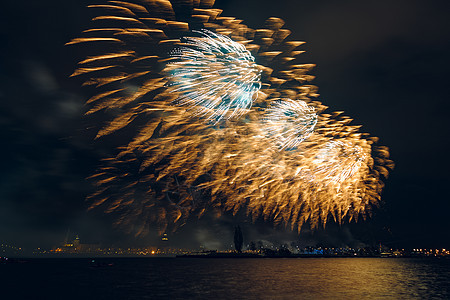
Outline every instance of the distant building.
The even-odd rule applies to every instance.
[[[78,235],[76,235],[76,238],[71,242],[67,242],[67,237],[66,239],[62,246],[52,250],[51,252],[56,253],[91,253],[96,251],[100,248],[98,244],[85,244],[81,243],[81,241]]]
[[[80,243],[81,243],[80,239],[78,235],[76,235],[76,237],[74,241],[73,240],[73,245],[76,251],[79,251],[80,249]]]
[[[165,242],[168,242],[169,240],[167,232],[166,234],[165,232],[162,236],[161,240]]]

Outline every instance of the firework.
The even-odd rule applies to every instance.
[[[313,163],[316,167],[314,168],[313,173],[316,177],[322,177],[326,180],[329,180],[335,182],[341,182],[356,175],[369,154],[365,154],[360,146],[356,145],[349,141],[332,140],[332,141],[326,143],[318,152],[317,156],[313,159]]]
[[[305,101],[294,101],[290,99],[287,99],[282,101],[278,101],[267,110],[265,122],[266,122],[266,129],[271,136],[275,136],[278,141],[277,142],[281,149],[286,149],[288,150],[296,148],[299,144],[311,135],[317,122],[317,116],[313,107],[308,106]]]
[[[102,13],[94,19],[95,27],[84,32],[84,36],[69,43],[92,45],[93,55],[81,60],[80,66],[72,75],[84,77],[84,84],[94,86],[98,92],[88,100],[89,114],[96,114],[107,120],[98,130],[97,139],[112,134],[118,150],[91,177],[98,190],[89,197],[92,208],[98,208],[117,216],[117,223],[131,229],[136,234],[144,234],[152,226],[157,226],[161,232],[181,226],[190,216],[200,216],[209,211],[217,213],[245,211],[252,220],[261,219],[300,230],[307,222],[313,228],[332,220],[340,222],[370,215],[371,208],[379,203],[383,183],[393,166],[386,147],[377,146],[376,139],[358,131],[360,126],[351,125],[351,119],[340,112],[326,112],[327,107],[317,100],[317,88],[309,83],[314,77],[308,74],[315,65],[298,63],[303,42],[288,40],[290,31],[283,28],[284,22],[277,18],[268,18],[264,28],[254,30],[232,17],[222,17],[220,10],[212,8],[213,1],[159,1],[145,0],[138,3],[111,1],[104,5],[91,6]]]
[[[252,102],[261,87],[260,76],[260,71],[254,62],[254,58],[244,46],[223,35],[217,34],[207,30],[196,31],[201,37],[188,37],[184,38],[186,46],[175,49],[171,54],[175,61],[168,64],[166,70],[168,75],[170,90],[179,94],[175,103],[191,108],[196,115],[205,116],[210,120],[216,122],[224,118],[228,119],[242,115],[252,106]]]

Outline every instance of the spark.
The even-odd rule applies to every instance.
[[[317,123],[317,116],[313,107],[307,105],[305,101],[295,101],[290,99],[286,99],[281,101],[278,101],[268,109],[267,109],[265,121],[268,134],[276,137],[280,149],[286,149],[288,150],[296,148],[299,144],[310,136],[314,129]]]
[[[332,140],[332,141],[326,143],[319,151],[319,152],[312,162],[317,166],[314,169],[314,174],[319,177],[320,176],[335,182],[341,182],[355,175],[359,170],[367,157],[360,146],[352,144],[351,142],[347,141]]]
[[[261,87],[260,76],[260,71],[254,62],[254,58],[245,47],[226,36],[214,33],[208,30],[195,31],[200,37],[185,37],[185,46],[177,48],[170,54],[176,61],[168,63],[166,70],[171,88],[171,92],[176,92],[178,96],[175,102],[179,105],[186,106],[193,110],[195,115],[205,116],[209,120],[216,123],[222,119],[237,118],[250,109],[253,101]]]

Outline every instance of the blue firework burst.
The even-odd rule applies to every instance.
[[[254,57],[244,46],[223,35],[217,34],[207,30],[201,31],[193,31],[200,36],[184,38],[185,45],[174,50],[171,55],[174,60],[167,65],[166,70],[168,76],[170,91],[178,94],[176,101],[177,105],[187,106],[194,115],[199,115],[214,123],[224,119],[238,118],[250,108],[261,87],[260,77],[261,73],[254,61]]]

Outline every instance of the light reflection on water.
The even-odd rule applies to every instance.
[[[272,259],[103,259],[115,264],[111,267],[89,268],[89,259],[41,259],[18,265],[0,265],[0,286],[4,285],[17,296],[27,298],[34,294],[33,299],[63,299],[57,297],[63,295],[67,299],[222,299],[348,299],[371,298],[409,299],[450,298],[450,260],[440,259],[392,259],[370,258],[317,258]]]

